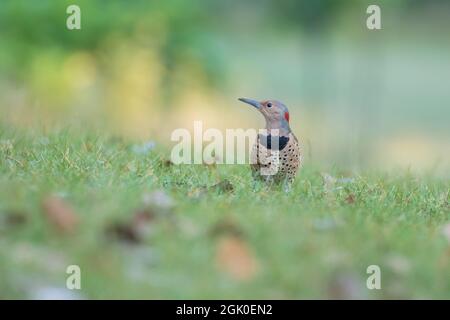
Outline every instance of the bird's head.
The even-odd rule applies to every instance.
[[[289,113],[288,109],[282,102],[275,100],[269,100],[259,101],[251,99],[242,98],[237,99],[253,106],[261,112],[265,118],[266,122],[266,130],[276,129],[280,129],[280,135],[288,135],[290,131],[289,122]]]

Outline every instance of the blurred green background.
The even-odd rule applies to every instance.
[[[335,164],[353,169],[370,166],[385,168],[400,166],[446,174],[449,168],[450,64],[450,4],[446,0],[346,1],[325,0],[311,1],[153,1],[5,1],[0,2],[0,99],[1,121],[14,126],[63,127],[67,126],[106,131],[138,139],[155,139],[167,144],[172,130],[179,127],[192,128],[192,120],[203,120],[208,128],[263,127],[262,117],[235,100],[242,96],[263,99],[278,99],[290,106],[292,127],[306,146],[309,159],[316,163]],[[369,4],[381,5],[382,30],[372,32],[366,28],[366,9]],[[78,4],[81,9],[81,30],[68,30],[66,9],[69,4]]]

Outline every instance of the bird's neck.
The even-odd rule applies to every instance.
[[[266,129],[268,132],[268,134],[271,134],[272,130],[278,130],[278,135],[281,136],[289,136],[289,135],[291,132],[291,130],[287,121],[283,119],[284,120],[276,121],[266,121]]]

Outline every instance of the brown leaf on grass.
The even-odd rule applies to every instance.
[[[27,222],[27,218],[26,214],[20,211],[12,210],[5,212],[2,214],[0,214],[0,225],[2,225],[6,227],[17,227],[22,225],[26,223]]]
[[[224,236],[219,239],[216,251],[216,263],[219,269],[229,275],[236,280],[243,281],[252,279],[256,274],[258,270],[258,264],[251,250],[245,241],[243,241],[240,237],[234,236]]]
[[[147,209],[142,209],[136,211],[133,217],[133,223],[138,225],[141,224],[150,222],[155,219],[155,215],[154,211]]]
[[[145,236],[150,234],[153,230],[153,224],[157,216],[157,212],[150,208],[145,208],[136,211],[130,223],[131,228],[137,231],[136,232],[140,238],[144,238]]]
[[[50,224],[54,226],[59,232],[64,233],[70,233],[74,232],[79,222],[79,220],[77,216],[72,208],[66,201],[59,197],[55,196],[49,196],[44,199],[42,206],[44,214]]]
[[[355,195],[352,193],[351,193],[345,198],[345,202],[348,204],[352,204],[355,203]]]
[[[115,239],[132,244],[136,244],[141,242],[141,238],[139,234],[136,229],[136,228],[133,227],[133,224],[127,223],[114,223],[108,227],[106,231],[107,235]]]
[[[151,222],[155,219],[155,213],[148,209],[142,209],[136,211],[130,221],[122,222],[116,222],[107,227],[106,234],[111,237],[124,242],[132,244],[136,244],[141,243],[144,236],[149,227]]]

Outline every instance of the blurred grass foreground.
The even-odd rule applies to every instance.
[[[450,110],[450,41],[450,2],[442,0],[348,1],[323,0],[309,1],[179,1],[58,1],[4,0],[0,2],[0,298],[299,298],[450,298],[450,212],[449,208]],[[246,166],[175,166],[169,161],[171,132],[178,128],[192,129],[194,120],[202,120],[206,128],[262,128],[262,116],[235,100],[241,96],[259,99],[280,99],[290,108],[291,127],[304,145],[306,162],[290,194],[252,189],[250,173]],[[73,264],[82,268],[82,290],[66,290],[66,267]],[[367,5],[379,4],[382,14],[382,30],[371,31],[366,28]],[[366,289],[367,266],[375,264],[382,269],[382,290]],[[66,29],[66,7],[76,3],[81,9],[81,30]]]

